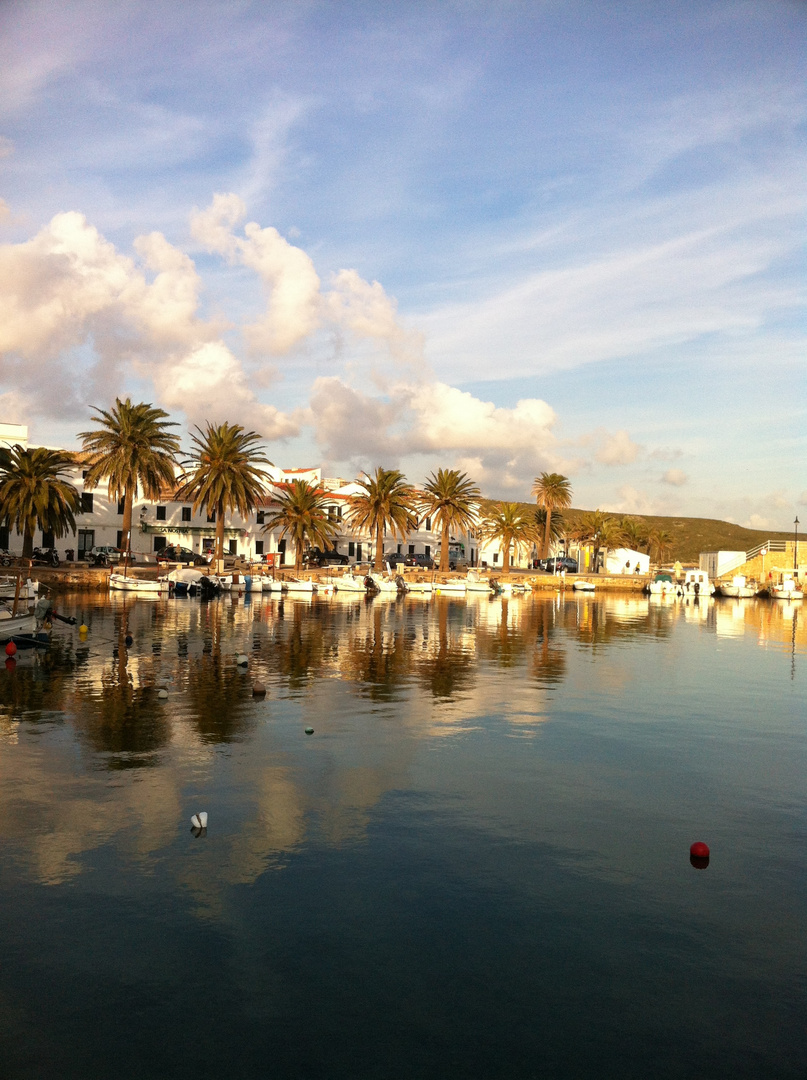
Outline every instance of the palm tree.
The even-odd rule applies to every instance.
[[[374,476],[367,475],[356,482],[365,490],[360,494],[350,497],[348,509],[348,517],[354,529],[366,530],[376,539],[375,570],[381,570],[383,565],[383,553],[384,535],[387,530],[404,540],[410,531],[417,527],[414,491],[399,470],[388,470],[378,466]]]
[[[599,554],[602,544],[602,537],[610,532],[608,522],[611,520],[608,515],[598,509],[591,513],[584,514],[571,525],[568,531],[569,538],[578,542],[579,546],[589,546],[593,548],[592,570],[598,573],[599,559]]]
[[[620,521],[614,517],[610,516],[605,516],[598,532],[599,548],[605,551],[604,562],[607,560],[608,551],[619,547],[623,545],[625,541],[625,534]]]
[[[279,508],[271,513],[264,523],[264,533],[279,527],[281,537],[290,536],[295,544],[295,573],[300,572],[304,550],[310,543],[326,548],[328,542],[338,531],[338,524],[329,519],[325,493],[315,485],[303,480],[293,480],[288,488],[276,496]]]
[[[542,557],[547,558],[551,534],[551,520],[553,511],[566,509],[571,506],[572,491],[569,479],[558,473],[549,473],[543,472],[535,480],[531,493],[537,498],[538,505],[546,511],[546,522],[542,553]]]
[[[492,505],[485,513],[478,531],[479,539],[484,540],[499,540],[502,548],[502,574],[508,574],[510,567],[510,551],[513,546],[516,552],[523,546],[532,543],[536,534],[536,526],[534,518],[520,503],[505,502]]]
[[[531,518],[537,543],[543,546],[547,524],[547,517],[549,517],[550,542],[565,539],[567,532],[567,524],[562,511],[557,511],[548,515],[546,509],[539,507],[533,511]]]
[[[436,474],[431,474],[417,500],[419,510],[439,522],[442,536],[441,541],[440,572],[446,572],[449,567],[450,530],[469,530],[475,523],[481,495],[479,488],[471,481],[465,473],[457,470],[446,470],[439,468]]]
[[[10,450],[0,484],[0,518],[23,534],[23,558],[32,558],[34,534],[37,528],[58,538],[76,530],[75,515],[80,509],[80,497],[76,488],[60,474],[75,464],[74,456],[68,452],[38,447],[27,449],[16,443]]]
[[[158,500],[164,487],[174,487],[176,455],[179,451],[179,438],[167,429],[177,425],[167,420],[168,413],[147,403],[133,404],[128,396],[124,402],[118,398],[110,411],[94,409],[100,420],[99,428],[79,434],[85,451],[89,456],[85,487],[93,488],[107,478],[109,499],[115,500],[123,499],[122,548],[127,554],[130,550],[133,506],[140,489],[146,499]]]
[[[192,499],[194,514],[204,507],[209,517],[215,516],[216,532],[215,557],[222,560],[226,512],[238,511],[246,519],[264,492],[265,472],[260,466],[272,464],[258,447],[261,438],[256,432],[246,432],[241,425],[225,423],[214,425],[208,422],[206,432],[196,427],[197,434],[192,436],[193,456],[184,463],[185,470],[180,479],[180,486],[176,493],[177,500]]]
[[[656,526],[650,532],[648,538],[648,547],[656,562],[661,563],[672,546],[673,539],[669,532],[660,527]]]
[[[622,534],[622,538],[625,544],[634,550],[640,550],[647,542],[648,537],[647,530],[643,522],[634,517],[626,516],[621,519],[620,524]]]

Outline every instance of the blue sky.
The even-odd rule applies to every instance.
[[[162,404],[183,425],[231,419],[261,432],[277,465],[321,464],[338,476],[378,464],[401,467],[417,482],[438,464],[464,467],[490,495],[528,499],[533,478],[545,468],[570,475],[577,505],[625,511],[724,517],[761,528],[787,528],[807,506],[804,250],[807,9],[799,3],[401,3],[392,7],[366,3],[15,3],[0,8],[0,296],[0,420],[29,423],[33,439],[72,445],[90,410],[125,393]]]

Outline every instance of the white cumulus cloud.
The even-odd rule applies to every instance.
[[[685,485],[688,481],[688,477],[686,473],[679,469],[672,468],[668,470],[662,475],[661,480],[665,484],[677,487]]]
[[[614,434],[604,436],[600,446],[595,454],[596,461],[606,465],[615,466],[630,464],[635,461],[640,451],[641,447],[631,439],[627,431],[621,430]]]

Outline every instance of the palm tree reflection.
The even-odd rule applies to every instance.
[[[457,637],[456,629],[449,635],[449,618],[453,604],[451,600],[439,597],[436,603],[437,631],[437,644],[426,649],[417,665],[418,681],[437,699],[454,699],[461,691],[467,691],[473,683],[474,671],[474,662],[472,653]],[[456,605],[460,613],[464,605]]]

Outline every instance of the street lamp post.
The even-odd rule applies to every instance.
[[[797,515],[794,522],[794,577],[798,577],[798,563],[797,559],[798,537],[798,529],[799,519]]]

